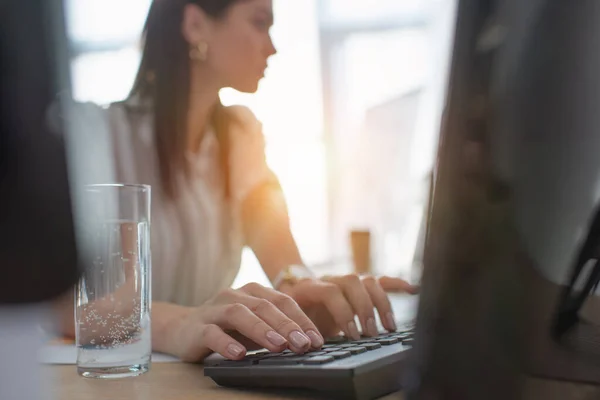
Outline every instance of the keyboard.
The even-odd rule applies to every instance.
[[[264,350],[249,352],[243,360],[235,361],[226,359],[218,355],[213,355],[205,360],[204,374],[212,379],[220,386],[244,389],[294,389],[308,392],[315,396],[331,399],[368,400],[376,399],[401,389],[402,376],[408,352],[412,346],[414,326],[406,326],[394,333],[383,333],[376,337],[363,337],[359,340],[354,341],[342,336],[327,339],[322,349],[302,355],[287,350],[282,353],[274,353]]]

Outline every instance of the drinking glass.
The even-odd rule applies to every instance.
[[[92,378],[116,378],[140,375],[149,370],[151,359],[150,307],[151,297],[150,281],[151,269],[150,236],[150,217],[151,187],[143,185],[107,184],[86,186],[83,195],[84,212],[78,227],[82,233],[81,238],[82,275],[76,290],[75,311],[77,358],[77,367],[79,375]]]

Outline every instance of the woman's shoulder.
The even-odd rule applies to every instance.
[[[257,121],[256,117],[249,107],[241,105],[233,105],[224,107],[227,113],[236,118],[240,119],[240,121],[246,121],[248,122],[253,121]]]
[[[152,114],[153,110],[152,105],[152,101],[148,99],[143,99],[138,95],[133,95],[122,100],[110,103],[108,107],[109,110],[117,110],[129,113],[141,115],[148,115]]]
[[[113,152],[110,126],[107,120],[107,108],[94,103],[78,101],[67,95],[59,95],[47,112],[47,123],[52,132],[70,143],[69,161],[77,166],[77,183],[80,184],[113,182],[115,177],[114,168],[112,164]]]
[[[129,113],[140,115],[147,115],[151,114],[151,110],[146,105],[131,99],[122,100],[104,105],[88,101],[83,101],[77,100],[70,96],[65,94],[60,94],[50,107],[47,114],[48,120],[52,126],[56,126],[60,123],[68,119],[69,122],[77,124],[96,124],[105,125],[111,120],[118,119],[124,119],[124,116]]]
[[[251,110],[250,108],[241,105],[225,106],[225,110],[231,122],[231,134],[258,134],[262,135],[262,124]]]
[[[46,113],[46,122],[52,132],[58,135],[64,135],[66,129],[79,135],[84,134],[92,130],[96,131],[101,130],[107,126],[106,121],[106,108],[91,102],[81,102],[66,94],[59,94],[54,101],[50,105]]]

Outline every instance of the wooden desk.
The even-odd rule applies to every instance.
[[[62,366],[50,366],[44,367],[55,384],[52,391],[54,400],[194,400],[200,399],[221,400],[311,400],[311,395],[302,395],[292,392],[271,393],[233,390],[219,387],[211,380],[203,375],[202,366],[179,363],[155,363],[149,373],[135,378],[109,381],[86,379],[78,376],[74,365]],[[529,379],[523,389],[523,399],[566,400],[590,400],[600,398],[600,388],[596,386],[561,382],[538,379]],[[404,398],[400,392],[383,397],[379,400],[403,400]]]
[[[263,392],[241,391],[218,387],[210,378],[204,377],[202,366],[182,363],[154,363],[150,372],[139,377],[112,381],[104,381],[82,378],[77,374],[75,365],[57,366],[48,366],[44,367],[55,384],[53,388],[54,400],[197,400],[201,399],[216,400],[306,400],[311,399],[310,395],[302,395],[292,391],[281,392],[274,394]],[[570,383],[539,379],[525,379],[522,400],[585,400],[600,399],[600,387],[596,386]],[[409,316],[414,305],[414,298],[403,295],[392,296],[393,307],[396,314]],[[404,400],[400,392],[383,397],[379,400]]]
[[[210,378],[204,377],[202,366],[182,363],[153,363],[150,372],[138,377],[113,381],[88,379],[82,378],[77,374],[75,365],[55,366],[45,366],[46,369],[56,383],[53,391],[55,400],[102,400],[106,399],[115,400],[196,400],[200,399],[221,400],[252,400],[257,399],[280,400],[304,400],[311,399],[310,395],[300,395],[296,392],[288,391],[277,394],[234,390],[218,387]],[[401,320],[411,320],[414,316],[414,312],[417,302],[417,297],[403,294],[391,294],[390,299],[397,317]],[[403,400],[403,396],[399,393],[383,397],[381,400]]]
[[[179,363],[154,363],[149,373],[138,377],[118,380],[99,380],[82,378],[77,374],[75,365],[61,366],[46,366],[46,370],[55,383],[53,390],[54,400],[196,400],[200,399],[221,400],[256,400],[260,399],[277,400],[306,400],[311,399],[310,395],[300,395],[291,391],[273,393],[234,390],[218,387],[210,378],[204,377],[202,366]],[[399,393],[383,397],[381,400],[402,400],[403,396]]]

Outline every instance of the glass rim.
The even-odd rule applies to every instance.
[[[90,184],[84,185],[85,189],[102,188],[124,188],[135,189],[143,191],[151,191],[151,185],[143,184],[136,184],[116,183],[112,184],[108,183],[109,184]]]

